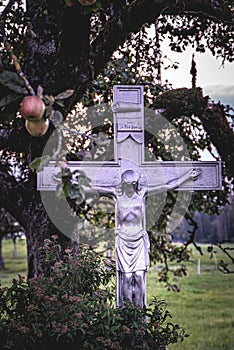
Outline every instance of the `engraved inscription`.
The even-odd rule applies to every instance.
[[[129,119],[125,120],[127,119],[123,120],[119,120],[118,123],[118,130],[125,131],[141,131],[142,129],[142,122],[139,120]]]

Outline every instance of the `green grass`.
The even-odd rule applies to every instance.
[[[172,322],[177,323],[183,327],[189,335],[184,342],[175,344],[169,347],[170,350],[234,350],[234,274],[224,274],[217,271],[214,259],[210,259],[210,255],[207,253],[206,246],[203,246],[204,255],[200,256],[197,252],[194,251],[192,260],[188,265],[188,276],[182,278],[177,281],[181,286],[181,291],[177,292],[167,291],[163,285],[157,281],[156,267],[151,267],[147,277],[147,284],[148,304],[154,295],[166,301],[168,310],[172,316]],[[0,272],[0,279],[2,286],[9,286],[13,278],[20,274],[26,276],[27,272],[26,255],[26,249],[24,240],[17,242],[18,252],[18,258],[13,260],[13,244],[11,240],[3,240],[3,252],[6,269]],[[200,257],[201,265],[201,271],[199,275],[197,273],[197,265],[198,257]],[[217,255],[217,260],[225,258],[221,253]]]
[[[170,350],[180,350],[184,349],[195,350],[234,350],[234,274],[224,274],[217,270],[214,260],[209,258],[208,252],[201,257],[196,253],[194,253],[193,260],[189,263],[188,276],[177,281],[181,284],[182,290],[178,292],[167,291],[157,280],[155,268],[152,268],[148,274],[148,304],[152,295],[156,295],[160,298],[166,300],[170,312],[172,316],[173,323],[177,323],[184,327],[189,334],[189,336],[184,342],[169,346]],[[198,255],[201,260],[201,271],[199,275],[197,273],[197,265]],[[225,258],[221,253],[216,259]]]

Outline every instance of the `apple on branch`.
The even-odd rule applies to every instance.
[[[19,110],[20,114],[28,121],[36,121],[41,120],[45,112],[45,105],[43,101],[40,97],[36,96],[25,96],[20,105]]]
[[[45,135],[49,127],[49,119],[43,119],[45,118],[34,121],[26,120],[25,121],[25,127],[26,129],[32,136],[37,137]]]

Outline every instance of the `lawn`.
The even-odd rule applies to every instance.
[[[173,322],[179,324],[184,327],[190,336],[183,342],[170,346],[170,350],[180,350],[184,349],[193,350],[234,350],[234,274],[224,274],[217,270],[214,259],[210,259],[210,254],[208,254],[205,246],[203,246],[204,255],[202,256],[194,252],[192,261],[189,263],[188,276],[178,280],[182,288],[180,292],[167,291],[157,280],[155,268],[151,268],[148,277],[148,301],[149,303],[152,295],[156,295],[160,298],[166,300],[168,304],[168,308],[173,318]],[[198,258],[200,258],[200,274],[197,274],[197,266]],[[225,258],[221,253],[217,255],[217,260]]]
[[[188,266],[188,276],[181,278],[178,282],[181,286],[181,291],[177,292],[167,291],[163,285],[157,281],[156,267],[151,267],[147,277],[148,304],[154,295],[166,301],[168,309],[172,316],[172,322],[177,323],[184,327],[189,335],[184,342],[169,346],[169,350],[234,350],[234,274],[224,274],[217,270],[215,262],[207,252],[206,246],[202,246],[205,255],[201,256],[193,250],[193,256],[191,261]],[[3,252],[6,270],[0,272],[0,279],[2,286],[10,285],[11,280],[19,274],[26,276],[27,272],[26,257],[26,249],[24,240],[19,240],[17,244],[18,248],[18,258],[13,260],[13,244],[11,240],[3,240]],[[200,258],[200,274],[197,274],[197,268],[198,258]],[[225,258],[222,254],[217,254],[217,260]]]

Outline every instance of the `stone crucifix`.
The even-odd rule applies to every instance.
[[[86,192],[97,191],[102,195],[114,198],[115,202],[115,252],[117,287],[117,306],[122,305],[127,300],[132,301],[136,304],[142,306],[146,305],[146,273],[150,265],[149,256],[150,243],[146,230],[145,199],[148,195],[161,193],[175,189],[182,190],[216,190],[221,188],[221,163],[214,161],[200,161],[196,162],[188,161],[145,161],[144,156],[144,86],[116,85],[114,89],[114,102],[112,108],[114,116],[114,139],[115,149],[114,161],[104,162],[97,161],[69,162],[68,167],[73,171],[78,169],[84,171],[91,180],[91,186]],[[52,161],[43,171],[38,173],[38,191],[50,191],[55,190],[57,184],[54,178],[60,170]]]

